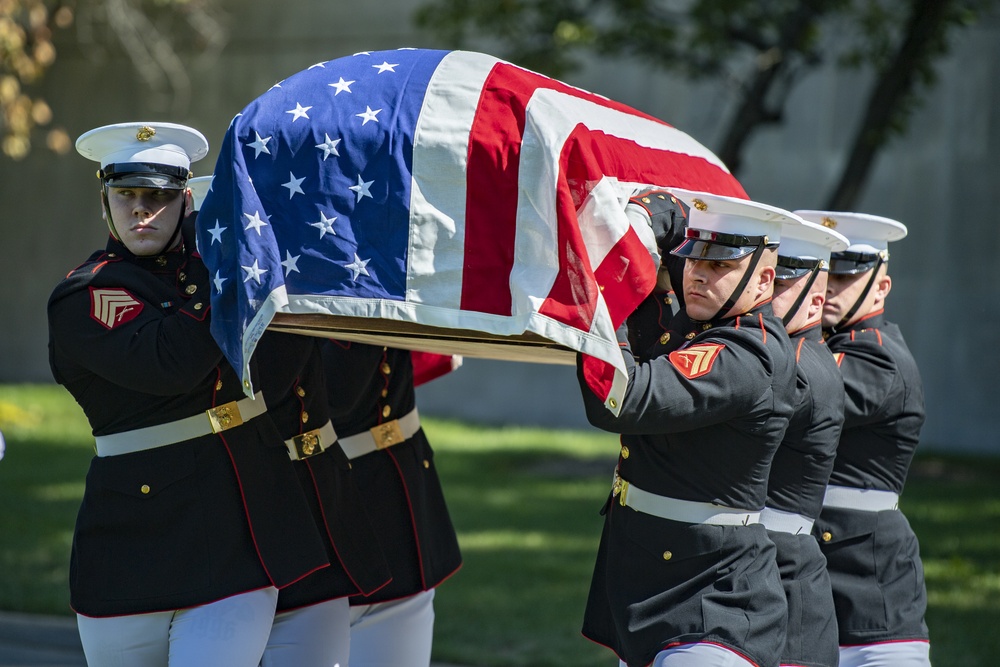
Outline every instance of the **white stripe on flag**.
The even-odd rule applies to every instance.
[[[466,177],[469,137],[485,80],[498,60],[484,54],[456,51],[445,56],[430,79],[414,133],[406,301],[431,303],[439,307],[460,309],[463,277],[467,186]]]

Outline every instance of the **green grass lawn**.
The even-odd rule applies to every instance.
[[[465,567],[438,589],[434,657],[441,662],[486,666],[603,667],[614,663],[612,654],[580,637],[579,629],[601,523],[598,511],[607,493],[616,450],[616,436],[595,432],[481,428],[426,418],[425,422],[464,553]],[[76,404],[61,388],[52,386],[0,386],[0,426],[7,438],[7,456],[0,464],[0,609],[68,614],[67,565],[73,522],[92,448],[88,427]],[[927,618],[931,633],[934,667],[994,665],[1000,648],[1000,530],[1000,459],[920,456],[914,464],[902,505],[921,541],[930,602]]]

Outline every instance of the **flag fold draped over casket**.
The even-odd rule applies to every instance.
[[[212,332],[251,393],[248,362],[263,331],[277,319],[291,315],[348,318],[355,323],[406,323],[440,331],[484,332],[483,348],[497,349],[524,339],[551,342],[551,348],[583,353],[586,383],[615,413],[628,382],[614,330],[654,286],[658,257],[650,228],[631,225],[622,205],[636,184],[657,184],[745,197],[743,189],[714,155],[683,132],[624,105],[476,52],[401,49],[357,54],[316,64],[273,86],[234,118],[224,138],[211,186],[198,217],[198,244],[212,278]],[[462,354],[476,354],[477,339],[466,337]]]

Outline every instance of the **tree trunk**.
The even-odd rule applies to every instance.
[[[893,59],[880,73],[873,85],[864,117],[858,127],[848,159],[841,173],[840,181],[825,206],[830,210],[852,210],[860,197],[869,173],[879,150],[887,143],[890,126],[898,114],[905,113],[900,106],[915,89],[918,71],[932,55],[927,48],[947,27],[947,15],[954,0],[912,0],[912,10],[905,34]]]
[[[768,96],[779,77],[791,64],[790,55],[798,51],[797,43],[806,28],[826,11],[823,2],[802,1],[794,12],[789,15],[773,48],[778,52],[778,57],[765,67],[758,69],[749,86],[745,88],[737,110],[733,116],[717,154],[720,159],[733,174],[737,173],[741,165],[744,146],[753,132],[758,126],[780,121],[780,113],[771,110],[783,108],[785,98],[768,108]]]

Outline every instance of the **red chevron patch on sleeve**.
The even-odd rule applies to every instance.
[[[673,366],[688,379],[694,379],[702,376],[710,372],[716,358],[725,345],[705,343],[691,346],[671,352],[668,357]]]
[[[92,306],[91,317],[109,329],[132,320],[139,315],[143,308],[143,303],[138,300],[125,289],[90,288]]]

